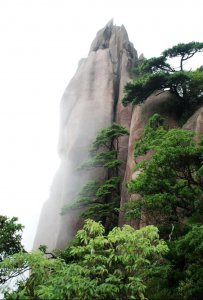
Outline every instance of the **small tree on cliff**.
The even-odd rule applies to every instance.
[[[64,214],[71,209],[75,209],[84,207],[85,211],[80,215],[84,218],[91,218],[97,221],[102,221],[108,231],[109,230],[116,226],[118,221],[118,209],[120,205],[120,183],[121,179],[119,176],[119,168],[122,163],[122,161],[118,159],[119,137],[126,135],[128,135],[128,130],[124,127],[115,123],[110,126],[101,130],[92,144],[90,151],[90,159],[82,163],[79,170],[88,170],[98,168],[104,168],[106,171],[107,179],[102,182],[101,181],[91,180],[85,184],[79,193],[73,204],[62,208],[62,214]]]
[[[203,51],[203,43],[195,42],[191,42],[186,44],[182,43],[164,51],[160,57],[151,58],[147,60],[143,60],[136,71],[137,76],[134,81],[126,84],[125,89],[125,95],[123,99],[123,104],[126,105],[130,103],[137,104],[144,102],[147,98],[149,96],[155,91],[159,94],[164,91],[168,90],[173,94],[177,96],[179,109],[181,114],[185,113],[188,114],[192,112],[203,100],[203,68],[201,67],[194,71],[188,71],[184,70],[184,63],[197,53]],[[169,64],[168,60],[173,58],[179,59],[179,66],[176,68]]]

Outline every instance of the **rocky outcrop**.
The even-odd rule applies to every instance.
[[[133,46],[129,41],[125,28],[113,25],[113,21],[110,21],[103,29],[99,31],[91,46],[89,54],[87,58],[80,61],[77,72],[69,84],[64,93],[61,103],[59,150],[59,154],[61,159],[61,164],[52,184],[50,197],[44,205],[41,214],[33,248],[37,248],[41,244],[46,244],[50,249],[57,248],[62,248],[66,246],[68,240],[72,238],[76,231],[81,225],[78,211],[64,216],[60,215],[61,208],[72,201],[79,191],[82,185],[90,178],[104,176],[102,171],[98,173],[79,172],[77,169],[81,162],[88,157],[88,150],[91,143],[100,129],[109,125],[114,121],[119,122],[129,128],[131,119],[131,107],[125,108],[121,105],[121,99],[123,95],[123,89],[126,82],[130,77],[130,71],[137,61],[137,54]],[[126,161],[128,148],[128,138],[120,139],[120,154],[123,160]],[[124,168],[120,173],[124,172]]]
[[[189,118],[185,124],[184,123],[183,129],[188,130],[194,131],[196,134],[196,139],[199,140],[199,135],[203,133],[203,107],[201,107]]]
[[[144,104],[135,106],[133,110],[131,122],[130,133],[128,147],[128,155],[125,174],[121,194],[121,208],[125,205],[130,198],[136,200],[140,197],[136,194],[130,196],[127,191],[126,184],[129,181],[135,178],[136,174],[134,172],[135,165],[134,152],[135,145],[140,139],[143,133],[145,125],[146,125],[149,119],[154,113],[158,113],[164,117],[169,128],[176,127],[178,118],[177,113],[175,97],[168,92],[160,93],[156,92],[146,100]],[[120,226],[127,223],[137,228],[141,225],[137,221],[133,221],[129,222],[125,218],[124,211],[121,210],[119,221]],[[147,154],[150,155],[150,153]]]
[[[137,174],[134,170],[136,163],[134,157],[134,149],[136,144],[140,139],[143,133],[145,127],[149,119],[154,113],[158,113],[164,117],[168,128],[179,127],[178,121],[178,117],[175,96],[174,96],[168,92],[160,93],[156,92],[146,100],[144,104],[135,106],[133,110],[130,129],[130,133],[128,147],[128,155],[124,179],[122,188],[121,193],[121,210],[119,218],[119,225],[121,226],[127,223],[137,228],[141,227],[141,226],[150,224],[150,218],[145,220],[144,223],[139,223],[139,221],[128,221],[125,217],[124,208],[122,211],[122,207],[131,199],[134,200],[138,200],[140,196],[137,194],[129,195],[127,190],[126,183],[131,180],[136,178]],[[200,107],[187,121],[182,128],[186,130],[190,130],[196,133],[195,138],[199,142],[200,136],[203,132],[203,107]],[[152,153],[149,151],[146,156],[141,157],[136,161],[138,162],[151,156]]]

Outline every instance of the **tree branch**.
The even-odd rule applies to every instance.
[[[1,284],[5,284],[5,283],[13,278],[17,278],[16,277],[21,275],[27,271],[30,271],[31,269],[30,267],[26,267],[23,269],[15,272],[11,275],[7,277],[9,278],[1,279],[0,282]]]

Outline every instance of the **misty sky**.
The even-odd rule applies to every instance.
[[[168,1],[158,0],[133,0],[105,0],[101,1],[93,0],[0,0],[0,144],[0,213],[9,216],[17,216],[22,224],[26,226],[24,237],[27,249],[31,248],[41,207],[43,203],[48,197],[52,179],[59,163],[57,148],[60,100],[64,90],[75,71],[79,60],[88,55],[90,45],[98,30],[102,28],[112,17],[117,25],[124,24],[135,47],[139,54],[144,53],[145,57],[157,56],[165,49],[180,42],[203,41],[202,17],[203,5],[202,0],[172,0]],[[195,65],[203,63],[202,56],[193,61]]]

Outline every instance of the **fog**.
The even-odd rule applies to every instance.
[[[202,41],[202,0],[191,1],[175,0],[166,3],[160,0],[148,1],[128,0],[124,1],[62,0],[0,0],[0,101],[1,105],[0,114],[0,184],[1,214],[18,217],[20,222],[25,225],[23,240],[27,249],[31,249],[41,208],[44,202],[48,198],[50,186],[59,163],[57,151],[59,124],[59,106],[62,95],[69,81],[75,73],[79,59],[87,56],[90,45],[98,30],[104,26],[113,16],[117,25],[124,24],[135,47],[139,54],[143,53],[147,57],[159,55],[163,50],[180,42]],[[202,60],[197,57],[195,64],[202,64]]]

